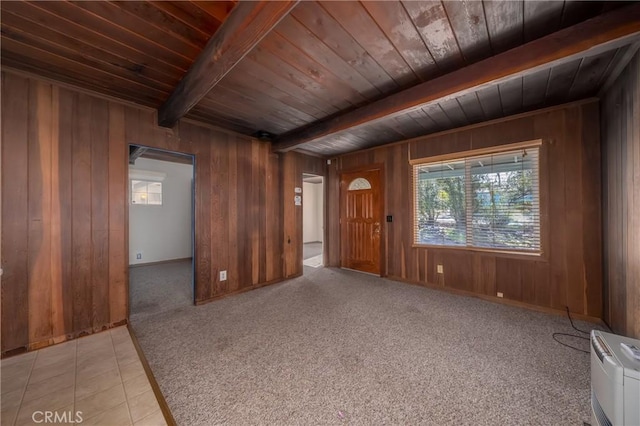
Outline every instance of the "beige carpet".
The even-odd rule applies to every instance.
[[[138,318],[132,325],[177,422],[182,425],[249,424],[323,425],[330,424],[413,424],[436,425],[484,424],[533,425],[580,425],[589,419],[589,356],[556,343],[551,336],[554,331],[573,332],[566,317],[549,315],[350,272],[326,268],[306,268],[304,277],[200,306],[187,306]],[[588,341],[566,340],[588,351]],[[592,324],[576,322],[577,326],[587,330]]]
[[[152,316],[165,311],[171,311],[181,307],[193,305],[192,278],[192,260],[180,260],[167,263],[143,266],[129,267],[130,276],[129,283],[130,321],[137,321],[148,316]]]

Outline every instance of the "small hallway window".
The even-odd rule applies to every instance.
[[[148,205],[162,205],[162,183],[158,182],[142,180],[131,180],[131,204]]]

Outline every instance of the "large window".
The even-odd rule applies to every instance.
[[[514,251],[540,252],[540,219],[538,166],[539,150],[537,145],[510,151],[413,164],[414,190],[414,240],[415,244],[467,247]]]

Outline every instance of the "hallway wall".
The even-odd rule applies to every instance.
[[[192,190],[193,166],[189,165],[143,158],[137,158],[135,165],[129,165],[129,171],[148,171],[165,173],[166,177],[162,181],[162,205],[149,205],[129,204],[129,264],[131,265],[178,259],[192,258]],[[136,259],[137,253],[141,253],[142,259]]]
[[[323,195],[323,183],[315,183],[303,182],[302,202],[303,204],[303,243],[314,242],[323,242],[323,237],[324,204]]]

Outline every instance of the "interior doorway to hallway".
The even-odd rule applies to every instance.
[[[324,228],[324,186],[323,177],[309,174],[303,174],[302,202],[303,212],[303,264],[305,267],[318,268],[323,266],[324,262],[323,256]]]
[[[191,155],[131,145],[129,152],[129,186],[128,190],[129,220],[129,317],[132,324],[160,313],[188,306],[194,303],[193,255],[194,251],[194,159]]]

